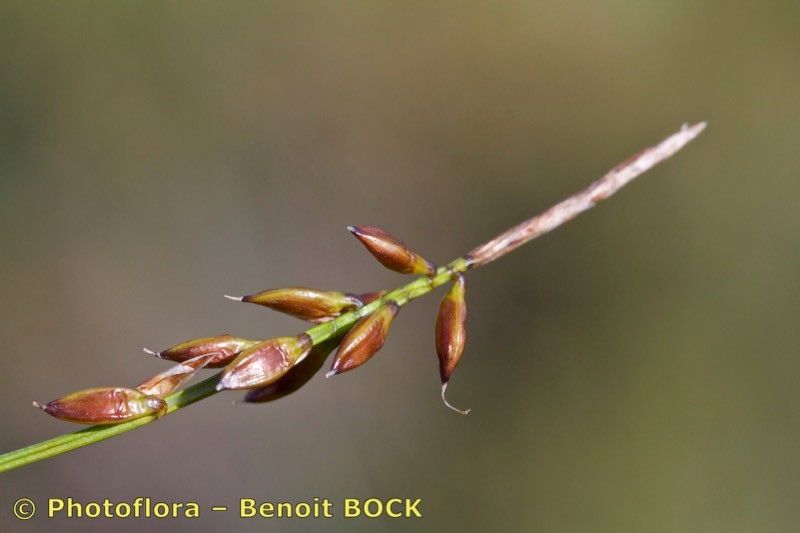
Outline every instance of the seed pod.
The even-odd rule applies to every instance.
[[[440,374],[442,385],[441,393],[442,399],[446,406],[453,410],[462,414],[468,414],[470,410],[461,410],[454,407],[447,402],[445,395],[448,382],[458,363],[464,351],[466,340],[466,323],[467,311],[465,297],[466,284],[464,276],[458,273],[450,290],[441,301],[435,325],[435,343],[440,365]]]
[[[34,406],[59,419],[84,424],[117,424],[145,416],[152,415],[159,417],[166,413],[167,405],[163,399],[136,390],[118,387],[104,387],[85,390],[73,393],[44,405],[34,402]]]
[[[233,360],[241,351],[262,341],[234,337],[228,334],[218,336],[195,339],[184,342],[160,352],[157,352],[144,348],[145,353],[176,362],[183,362],[201,355],[216,354],[206,366],[210,368],[223,367]]]
[[[313,345],[311,339],[307,334],[303,333],[296,337],[284,337],[267,340],[253,346],[241,352],[237,358],[226,367],[217,386],[217,390],[235,389],[246,389],[265,386],[277,380],[308,355]]]
[[[317,323],[329,321],[345,312],[355,309],[362,306],[362,302],[354,296],[335,291],[323,291],[301,287],[291,287],[287,288],[271,289],[256,294],[240,297],[224,296],[229,299],[257,304],[306,320]]]
[[[216,352],[195,357],[186,361],[154,376],[148,379],[135,388],[144,394],[155,396],[164,397],[174,391],[183,383],[189,379],[199,370],[206,366],[213,359],[217,357]]]
[[[433,276],[436,270],[435,266],[417,253],[411,250],[404,244],[386,232],[374,226],[347,226],[349,231],[364,244],[367,249],[382,265],[391,270],[405,274],[412,274]]]
[[[388,333],[390,324],[399,311],[399,306],[394,302],[390,301],[359,321],[345,336],[336,354],[331,370],[325,376],[330,377],[353,369],[363,364],[382,348]]]

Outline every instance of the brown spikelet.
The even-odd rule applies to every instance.
[[[400,273],[433,276],[436,270],[435,266],[419,254],[411,250],[403,243],[383,230],[373,226],[350,226],[346,228],[353,234],[382,265],[389,269]]]
[[[150,415],[162,416],[167,411],[167,403],[162,399],[136,390],[119,387],[102,387],[78,391],[43,405],[33,402],[34,406],[55,417],[64,420],[84,424],[115,424]]]
[[[399,306],[394,302],[390,301],[359,321],[345,336],[337,352],[330,372],[326,373],[327,377],[351,370],[363,364],[382,348],[389,331],[389,326],[399,310]]]
[[[284,337],[267,340],[253,346],[243,351],[224,369],[216,390],[230,390],[246,389],[266,386],[276,381],[289,371],[294,365],[303,360],[310,351],[312,347],[311,337],[304,333],[294,337]]]
[[[165,359],[177,362],[183,362],[202,355],[216,354],[205,366],[212,368],[223,367],[229,363],[243,350],[256,344],[260,341],[236,337],[226,334],[189,340],[162,351],[157,352],[144,348],[146,353]]]
[[[441,398],[448,407],[462,414],[467,414],[469,410],[463,411],[454,407],[447,402],[445,395],[447,384],[463,354],[466,341],[466,324],[467,310],[465,298],[466,284],[463,274],[457,274],[451,288],[441,301],[435,325],[435,339],[436,349],[439,360],[440,376],[442,384]]]
[[[271,384],[248,391],[244,398],[245,403],[264,403],[277,400],[297,391],[312,379],[323,365],[327,357],[336,347],[339,339],[330,339],[313,347],[308,356],[287,372],[285,376]]]
[[[328,321],[344,313],[361,307],[362,303],[358,298],[338,291],[323,291],[302,287],[288,287],[268,290],[239,298],[227,296],[228,298],[264,306],[311,322],[320,323]]]

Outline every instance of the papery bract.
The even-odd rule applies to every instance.
[[[217,356],[213,353],[209,354],[201,355],[183,362],[146,380],[136,387],[136,389],[148,395],[152,395],[163,397],[173,392],[182,384],[188,380]]]

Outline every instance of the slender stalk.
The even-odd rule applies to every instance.
[[[312,327],[306,331],[316,345],[338,336],[348,330],[361,318],[371,313],[387,301],[393,301],[402,306],[448,282],[454,274],[494,261],[533,239],[555,228],[612,195],[639,175],[673,155],[705,129],[705,122],[685,127],[660,143],[644,150],[615,167],[604,176],[582,191],[512,228],[443,267],[439,267],[434,276],[419,278],[386,294],[381,298],[354,311],[344,314],[329,322]],[[0,455],[0,473],[65,453],[124,433],[155,421],[157,417],[147,416],[119,424],[94,426]],[[202,381],[166,397],[168,406],[167,415],[217,393],[215,387],[222,373],[218,373]]]

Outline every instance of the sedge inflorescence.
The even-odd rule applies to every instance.
[[[147,379],[135,387],[102,387],[83,390],[42,405],[34,402],[35,406],[60,419],[96,426],[63,435],[0,455],[0,472],[17,468],[122,434],[224,390],[246,389],[244,401],[252,403],[270,402],[296,391],[318,373],[330,352],[339,346],[328,376],[352,370],[364,364],[384,345],[392,322],[400,309],[410,301],[448,283],[452,286],[441,302],[435,326],[435,345],[439,360],[442,400],[453,372],[462,356],[466,339],[465,271],[488,264],[562,225],[607,199],[645,172],[674,155],[700,134],[707,125],[702,122],[691,125],[686,124],[678,131],[620,163],[587,187],[536,215],[508,229],[444,266],[437,267],[381,229],[370,226],[348,228],[380,263],[393,271],[422,276],[396,289],[357,295],[297,287],[268,290],[246,296],[227,298],[264,306],[313,323],[312,327],[297,335],[264,340],[241,338],[228,334],[192,339],[161,351],[144,350],[153,355],[178,364]],[[219,374],[185,388],[178,388],[203,368],[224,368]]]
[[[167,405],[164,399],[203,368],[224,367],[216,386],[217,390],[249,390],[245,402],[267,402],[272,394],[279,396],[286,389],[275,385],[285,379],[296,384],[298,379],[286,379],[295,370],[307,380],[311,376],[298,368],[314,349],[314,339],[305,332],[294,336],[255,340],[225,334],[188,340],[161,351],[143,349],[147,353],[179,364],[145,380],[135,388],[115,387],[93,388],[72,393],[43,405],[34,402],[35,406],[57,418],[83,424],[115,424],[150,415],[158,417],[166,413]],[[288,287],[268,290],[240,297],[225,295],[228,299],[260,305],[317,324],[327,323],[346,313],[360,309],[376,300],[381,300],[380,305],[354,323],[342,338],[327,377],[353,370],[364,364],[383,347],[393,320],[405,302],[385,298],[386,290],[360,295],[301,287]],[[443,401],[448,407],[462,414],[469,413],[450,406],[444,395],[448,381],[463,353],[466,334],[465,282],[463,274],[452,270],[453,286],[442,301],[436,322],[435,345],[439,359]],[[433,277],[438,269],[428,260],[382,229],[372,226],[349,226],[349,230],[383,266],[400,273]]]

